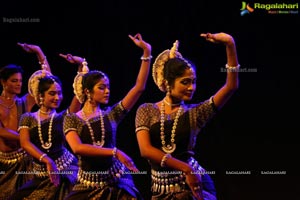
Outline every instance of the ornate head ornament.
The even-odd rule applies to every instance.
[[[180,52],[178,52],[179,41],[177,39],[173,44],[173,46],[170,51],[169,49],[168,49],[159,54],[155,60],[155,61],[152,68],[152,76],[154,80],[155,83],[161,91],[166,92],[166,88],[164,82],[164,66],[166,62],[170,59],[177,57],[178,58],[183,58]]]
[[[40,79],[44,78],[45,76],[49,76],[53,75],[48,71],[44,70],[39,70],[35,72],[34,72],[29,79],[28,84],[28,91],[31,96],[34,97],[36,103],[39,104],[39,94],[38,90]]]
[[[85,96],[83,92],[82,85],[82,81],[84,74],[85,74],[89,72],[88,64],[84,58],[84,61],[82,62],[83,68],[82,67],[82,72],[78,72],[74,79],[73,84],[73,91],[76,97],[80,103],[83,103]]]

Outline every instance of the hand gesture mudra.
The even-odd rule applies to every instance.
[[[59,54],[59,56],[63,58],[70,63],[75,64],[81,64],[84,60],[84,58],[78,56],[74,56],[70,54]]]
[[[143,40],[141,34],[137,33],[137,34],[133,36],[131,35],[129,35],[129,37],[135,44],[137,46],[145,50],[151,51],[151,45]]]
[[[36,52],[40,51],[40,47],[36,45],[32,44],[21,43],[17,43],[18,46],[22,47],[22,49],[29,53],[38,53]]]
[[[215,34],[209,33],[203,33],[199,35],[204,38],[208,41],[215,43],[222,43],[226,44],[234,42],[234,41],[231,35],[230,35],[226,33],[221,32],[219,33],[213,33]]]

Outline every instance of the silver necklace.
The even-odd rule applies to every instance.
[[[171,107],[176,106],[182,105],[183,103],[182,102],[173,104],[174,103],[169,103],[166,99],[166,98],[163,99],[164,103],[165,103],[169,106]]]
[[[181,112],[183,109],[182,105],[180,105],[176,114],[176,116],[174,120],[171,132],[171,137],[170,144],[166,144],[164,131],[165,113],[165,105],[163,100],[161,103],[160,112],[161,116],[160,123],[160,135],[161,139],[162,149],[165,153],[171,153],[175,151],[176,147],[175,140],[177,124],[178,124],[178,120],[180,116]]]
[[[15,104],[15,99],[11,105],[7,105],[2,102],[0,102],[0,105],[4,107],[9,110],[13,108]]]
[[[50,120],[48,130],[48,141],[46,142],[44,142],[42,135],[41,125],[40,114],[41,111],[40,108],[37,114],[38,118],[38,129],[39,137],[41,144],[42,148],[46,149],[50,149],[52,145],[52,125],[54,117],[56,113],[57,112],[53,112],[53,113]]]
[[[88,127],[92,141],[94,146],[98,146],[102,147],[104,145],[105,141],[105,131],[103,115],[101,110],[99,107],[98,112],[100,119],[101,135],[101,141],[96,141],[95,139],[94,132],[88,119],[87,118],[86,114],[85,114],[82,109],[82,116]]]
[[[5,98],[7,100],[11,100],[15,98],[13,97],[9,97],[4,94],[3,95],[4,91],[1,95],[1,97]]]
[[[53,113],[54,111],[55,113],[55,110],[51,110],[47,112],[40,109],[39,108],[40,113],[45,115],[49,115]]]

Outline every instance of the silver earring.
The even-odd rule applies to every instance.
[[[42,106],[43,105],[43,101],[44,101],[43,97],[41,97],[39,98],[40,102],[39,100],[39,105]]]
[[[166,88],[167,91],[166,96],[170,96],[171,91],[170,93],[171,90],[169,85],[167,85],[167,90]]]
[[[87,96],[89,102],[91,103],[92,102],[90,93],[88,93]]]

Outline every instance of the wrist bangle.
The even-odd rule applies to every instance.
[[[87,73],[89,71],[88,64],[85,58],[84,57],[82,62],[83,63],[81,63],[83,67],[82,66],[82,71],[83,73]]]
[[[47,65],[45,63],[46,59],[46,55],[42,60],[43,61],[39,61],[39,63],[41,66],[42,70],[46,70],[47,69]]]
[[[114,159],[115,157],[116,159],[117,149],[115,146],[112,151],[112,155]]]
[[[40,162],[42,162],[42,159],[46,156],[48,155],[45,153],[41,155],[39,159]]]
[[[225,68],[231,72],[235,72],[238,71],[238,70],[240,67],[239,63],[237,66],[230,66],[227,64],[226,63]]]
[[[46,56],[44,56],[44,57],[41,62],[40,60],[39,63],[40,65],[44,64],[46,60]]]
[[[171,154],[166,154],[162,157],[160,165],[161,167],[165,167],[165,163],[171,156],[172,158]]]
[[[148,61],[152,59],[152,55],[151,55],[147,57],[142,56],[140,59],[143,61]]]

